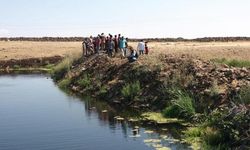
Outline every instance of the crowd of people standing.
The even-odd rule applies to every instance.
[[[86,56],[94,54],[99,54],[102,52],[103,52],[107,53],[109,57],[113,57],[118,54],[121,54],[121,58],[127,58],[131,61],[137,60],[139,56],[140,55],[147,54],[148,54],[149,50],[147,44],[147,42],[145,42],[142,40],[138,43],[137,50],[133,49],[132,47],[128,45],[128,38],[126,38],[120,34],[114,36],[110,34],[107,36],[103,33],[101,34],[100,34],[95,37],[90,36],[89,38],[85,38],[82,44],[83,48],[83,55]],[[137,51],[139,51],[139,55],[138,52]],[[129,52],[130,50],[130,54]]]

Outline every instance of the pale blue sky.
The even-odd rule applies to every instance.
[[[20,36],[72,36],[84,36],[95,35],[102,32],[115,34],[120,32],[126,36],[138,38],[143,37],[177,37],[192,38],[210,36],[250,36],[250,0],[122,0],[34,0],[0,0],[0,37],[9,36],[7,37]]]

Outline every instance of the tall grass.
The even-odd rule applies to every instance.
[[[223,58],[221,59],[212,59],[212,61],[217,63],[224,64],[225,64],[231,67],[248,67],[249,69],[250,65],[250,61],[244,60],[238,60],[234,59],[230,60]]]
[[[65,75],[70,69],[73,63],[79,59],[80,59],[81,55],[82,54],[76,53],[72,53],[68,55],[63,59],[63,60],[52,69],[52,78],[56,81],[57,81],[63,78]]]
[[[173,92],[176,97],[176,98],[171,101],[171,105],[167,107],[163,110],[163,115],[166,117],[175,117],[184,119],[188,119],[192,118],[195,114],[194,100],[193,99],[188,93],[181,90],[175,89],[174,88]]]

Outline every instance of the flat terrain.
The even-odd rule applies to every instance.
[[[81,52],[81,43],[79,42],[28,42],[24,41],[20,42],[13,42],[15,41],[6,42],[0,41],[0,60],[18,59],[37,58],[45,57],[60,56],[65,56],[70,54],[73,53]]]
[[[206,43],[196,42],[152,42],[148,44],[150,48],[151,54],[157,54],[162,53],[179,55],[184,54],[188,54],[192,56],[196,56],[203,59],[225,58],[229,59],[250,60],[250,42],[210,42]],[[58,56],[65,56],[73,53],[77,53],[81,52],[81,42],[28,42],[24,41],[20,42],[14,42],[12,41],[8,42],[0,41],[0,60],[20,59],[33,58],[48,57],[60,55]],[[131,42],[130,45],[136,48],[137,43]]]
[[[175,54],[179,55],[186,54],[196,57],[202,58],[203,59],[208,60],[216,58],[239,59],[237,60],[250,60],[250,42],[157,42],[151,42],[153,43],[148,43],[152,53],[156,53]],[[134,47],[137,44],[133,44]]]

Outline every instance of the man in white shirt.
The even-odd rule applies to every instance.
[[[145,44],[143,40],[142,40],[138,43],[137,50],[138,50],[140,55],[143,55],[145,50]]]

